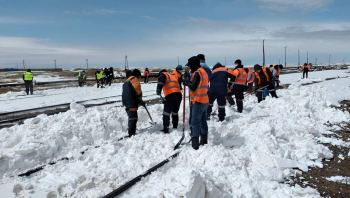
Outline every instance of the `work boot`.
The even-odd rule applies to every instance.
[[[164,129],[162,131],[166,134],[170,133],[169,132],[169,127],[168,126],[164,126]]]
[[[270,91],[271,96],[275,98],[279,98],[278,97],[276,93],[276,91],[272,91],[271,93]]]
[[[129,138],[130,137],[135,136],[135,133],[137,132],[133,131],[128,131]]]
[[[243,101],[236,101],[237,105],[237,111],[240,113],[242,113],[243,109]]]
[[[225,119],[225,117],[219,117],[219,122],[223,122]]]
[[[192,140],[192,145],[193,149],[198,150],[199,148],[199,137],[193,137],[191,138]]]
[[[202,146],[208,143],[208,135],[206,134],[207,135],[202,135],[200,141],[200,145]]]
[[[172,124],[174,129],[177,129],[178,125],[179,119],[178,115],[172,115]]]

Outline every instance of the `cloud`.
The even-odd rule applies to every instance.
[[[127,11],[121,11],[110,9],[100,8],[99,8],[92,10],[87,10],[86,12],[86,10],[79,12],[70,11],[68,10],[62,12],[65,14],[73,14],[77,13],[77,14],[94,15],[106,15],[123,14],[131,14],[131,12]]]
[[[260,7],[264,9],[267,9],[275,11],[285,12],[291,9],[298,9],[306,11],[313,11],[317,10],[324,9],[330,4],[334,2],[334,0],[253,0],[258,2],[262,5]]]
[[[142,16],[141,17],[147,20],[153,22],[157,20],[153,17],[146,15]]]
[[[7,17],[0,17],[0,24],[33,24],[37,22],[33,21],[26,19],[21,18]]]

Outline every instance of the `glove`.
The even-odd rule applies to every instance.
[[[162,104],[165,104],[167,102],[165,100],[161,100]]]
[[[145,106],[146,102],[145,104],[145,101],[141,100],[140,103],[141,106]]]
[[[157,94],[156,92],[157,95],[161,95],[161,91],[157,90]]]

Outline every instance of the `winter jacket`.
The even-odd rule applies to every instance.
[[[218,63],[213,67],[212,74],[210,80],[210,94],[216,94],[223,95],[227,95],[228,79],[229,77],[231,82],[235,77],[232,71],[223,66],[219,63]]]
[[[157,90],[157,94],[160,95],[164,85],[166,84],[166,75],[164,71],[163,73],[161,73],[158,79]],[[165,99],[166,101],[173,100],[171,101],[177,100],[181,100],[181,96],[182,96],[181,92],[176,92],[172,93],[166,96]],[[172,75],[168,73],[166,73],[169,75]]]
[[[273,84],[273,77],[271,72],[269,68],[268,70],[266,67],[266,71],[267,77],[265,74],[263,70],[263,67],[259,73],[255,72],[254,74],[259,76],[260,77],[260,83],[258,82],[259,80],[259,78],[256,76],[254,80],[255,87],[255,91],[259,89],[268,85]],[[267,78],[268,75],[268,80]]]
[[[228,85],[230,89],[235,91],[236,93],[238,89],[240,92],[242,89],[243,93],[245,89],[245,85],[234,84],[234,83],[236,80],[236,76],[234,75],[233,79],[232,77]],[[234,74],[235,72],[235,70],[239,68],[242,68],[243,70],[244,66],[242,65],[238,65],[238,67],[237,65],[233,71]]]
[[[137,109],[139,105],[142,101],[142,94],[141,85],[137,77],[131,75],[123,85],[122,94],[122,102],[126,109],[132,108],[136,108]]]
[[[78,72],[78,74],[77,72],[75,76],[78,77],[78,81],[81,82],[85,82],[86,80],[86,76],[85,72]]]
[[[212,72],[209,67],[204,61],[200,61],[200,66],[203,67],[203,68],[206,72],[208,76],[209,80],[211,78]]]

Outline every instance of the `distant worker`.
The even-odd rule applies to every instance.
[[[201,145],[207,144],[208,140],[207,110],[209,101],[208,93],[209,79],[206,71],[202,68],[200,64],[200,59],[196,56],[192,56],[188,61],[187,66],[191,68],[192,76],[190,80],[187,75],[184,81],[184,85],[189,87],[190,91],[190,98],[192,106],[192,119],[191,123],[192,125],[192,146],[196,151],[199,147]],[[199,136],[201,137],[199,142]]]
[[[145,77],[144,82],[145,84],[148,83],[150,74],[151,74],[148,68],[146,68],[143,73],[144,75],[144,79]]]
[[[259,104],[262,100],[265,100],[265,97],[263,97],[263,92],[266,87],[273,98],[278,98],[273,84],[271,71],[265,67],[263,67],[258,64],[257,63],[254,67],[255,74],[254,72],[255,78],[254,82],[255,84],[255,91],[258,98],[258,100]]]
[[[105,77],[104,82],[105,86],[109,85],[110,87],[110,74],[109,69],[105,68],[104,69],[104,73]]]
[[[304,63],[303,67],[302,65],[303,75],[303,80],[305,78],[305,74],[306,74],[306,78],[308,78],[308,73],[310,70],[310,65],[309,65],[306,63]]]
[[[105,76],[103,70],[99,71],[96,71],[95,74],[97,83],[97,87],[98,89],[100,85],[102,89],[103,87],[104,89],[104,86],[105,82],[104,84]]]
[[[235,69],[233,71],[234,76],[229,83],[229,90],[231,90],[230,95],[235,95],[237,107],[237,111],[240,113],[244,112],[243,111],[243,105],[244,93],[246,89],[246,85],[248,76],[248,74],[244,69],[242,63],[243,62],[239,59],[237,59],[234,64],[236,65]]]
[[[80,72],[78,72],[73,76],[75,76],[79,79],[78,80],[79,87],[83,87],[86,81],[86,74],[84,70]]]
[[[207,112],[207,120],[210,120],[210,116],[212,112],[212,108],[215,101],[216,100],[217,100],[218,106],[218,113],[219,121],[224,121],[225,119],[226,113],[225,115],[226,98],[228,94],[228,82],[229,77],[231,79],[235,78],[235,77],[232,70],[230,70],[225,67],[220,63],[215,63],[217,64],[213,67],[212,74],[212,75],[210,79],[210,91],[211,89],[209,96],[209,106]]]
[[[30,94],[33,95],[33,77],[34,77],[32,73],[31,74],[31,69],[28,69],[27,72],[26,71],[23,75],[23,79],[25,84],[26,94],[29,95],[29,90],[30,92]]]
[[[157,95],[161,95],[162,89],[164,94],[164,99],[162,96],[163,104],[164,102],[163,119],[163,125],[164,127],[163,132],[165,133],[169,133],[170,117],[171,114],[173,127],[175,130],[178,126],[179,119],[178,112],[180,108],[182,97],[180,87],[177,76],[174,75],[167,72],[168,71],[164,69],[159,72],[159,73],[157,89],[156,91]]]
[[[173,71],[173,73],[172,73],[176,78],[180,86],[181,91],[182,89],[182,65],[178,65]]]
[[[112,81],[113,83],[114,78],[114,74],[113,67],[110,67],[109,70],[110,75],[109,76],[109,86],[111,86]]]
[[[131,74],[123,85],[122,94],[122,103],[125,107],[128,117],[128,133],[129,137],[130,137],[136,134],[136,127],[138,119],[138,116],[137,112],[139,105],[143,106],[146,104],[145,103],[142,99],[142,94],[141,85],[140,83],[141,73],[138,69],[134,69]]]

